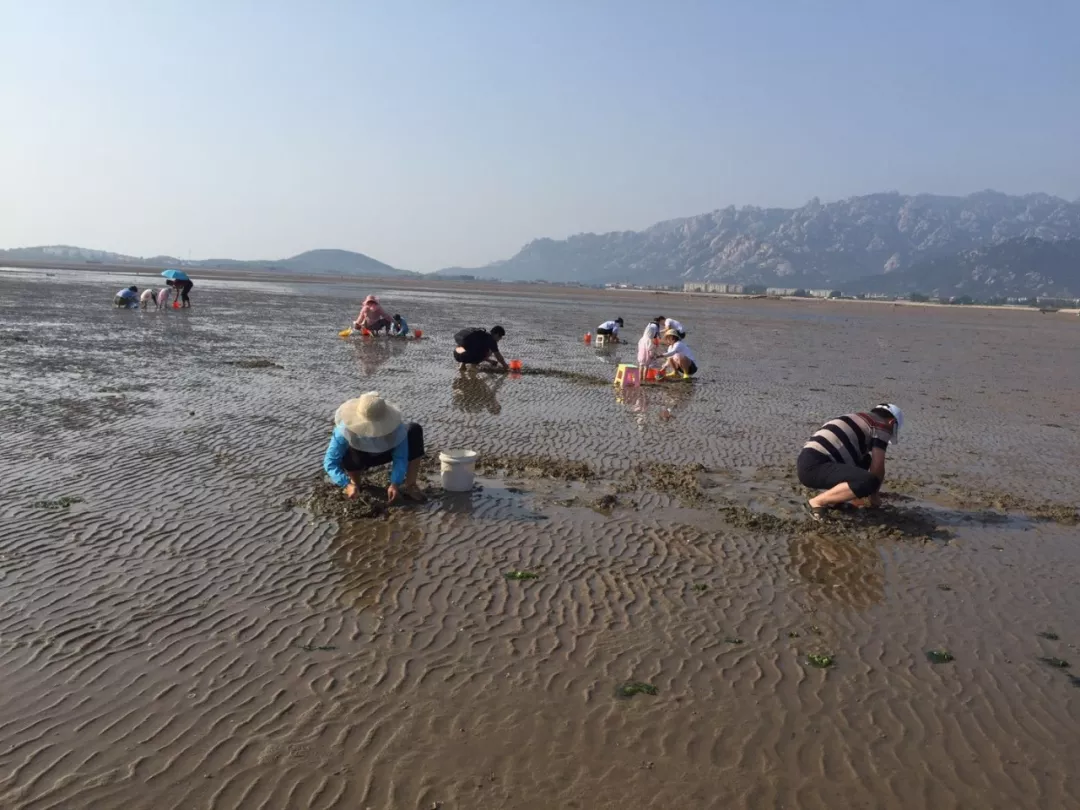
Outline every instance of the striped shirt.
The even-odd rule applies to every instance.
[[[877,431],[885,429],[868,413],[853,413],[838,417],[828,422],[819,429],[805,445],[803,449],[812,449],[840,463],[865,467],[872,448],[872,441]]]

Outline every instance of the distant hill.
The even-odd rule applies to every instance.
[[[905,270],[928,258],[951,255],[1018,238],[1035,238],[1050,241],[1080,237],[1080,204],[1044,194],[1014,196],[988,190],[963,197],[879,193],[824,204],[816,198],[798,209],[731,207],[698,216],[661,222],[645,230],[576,235],[564,240],[536,239],[513,257],[478,268],[447,268],[440,275],[461,275],[517,281],[534,280],[593,283],[668,284],[689,281],[760,283],[791,287],[841,287],[862,278]]]
[[[418,273],[398,269],[360,253],[334,249],[311,250],[289,258],[278,260],[250,260],[216,259],[189,261],[170,256],[136,257],[115,253],[69,246],[43,246],[0,250],[0,265],[6,259],[11,261],[56,262],[66,263],[79,262],[191,269],[231,269],[304,274],[354,275],[360,277],[418,276]]]
[[[852,292],[879,292],[897,294],[919,292],[940,297],[969,296],[981,300],[996,298],[1035,296],[1074,298],[1080,297],[1080,238],[1052,241],[1033,238],[1018,238],[946,256],[928,258],[903,271],[865,278],[851,285]]]

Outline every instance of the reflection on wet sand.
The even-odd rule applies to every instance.
[[[478,413],[486,411],[493,415],[497,415],[502,411],[496,395],[508,379],[506,375],[480,375],[472,371],[467,371],[454,377],[452,384],[452,400],[455,408],[466,413]]]
[[[408,341],[398,338],[371,337],[367,338],[349,338],[349,344],[355,358],[359,361],[365,376],[373,376],[390,361],[398,357],[408,350]]]
[[[807,591],[811,599],[858,610],[863,610],[883,602],[885,597],[885,570],[882,558],[875,544],[848,536],[831,537],[826,527],[819,532],[793,535],[788,540],[789,566],[807,586]]]

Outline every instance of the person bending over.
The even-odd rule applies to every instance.
[[[408,336],[409,332],[409,327],[406,320],[399,314],[394,314],[392,320],[389,333],[391,336],[402,337]]]
[[[897,443],[903,423],[903,413],[897,405],[885,403],[875,407],[867,413],[851,413],[829,421],[818,430],[804,446],[797,459],[797,477],[805,487],[822,491],[807,502],[812,519],[823,520],[823,511],[857,499],[868,498],[872,507],[880,504],[879,490],[885,477],[886,449],[890,443]]]
[[[477,328],[464,328],[454,335],[456,346],[454,352],[454,358],[460,365],[461,370],[470,365],[477,366],[484,362],[493,365],[500,365],[504,370],[508,370],[508,365],[499,350],[498,345],[506,333],[503,327],[496,325],[489,331]]]
[[[611,321],[607,321],[597,327],[597,335],[605,337],[616,343],[620,342],[619,332],[624,323],[621,317]]]
[[[680,340],[685,339],[686,335],[686,331],[681,322],[661,315],[653,319],[663,333],[672,330],[676,332]]]
[[[392,503],[400,496],[420,502],[423,497],[416,485],[421,461],[425,454],[423,429],[418,423],[403,421],[400,409],[388,402],[377,392],[369,392],[340,405],[334,416],[335,427],[323,461],[324,469],[334,483],[344,489],[344,494],[352,500],[358,493],[360,476],[364,471],[387,464],[391,465],[387,500]]]
[[[133,285],[117,292],[114,298],[114,306],[118,308],[137,308],[139,305],[139,292],[137,286]]]

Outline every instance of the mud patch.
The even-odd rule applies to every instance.
[[[475,468],[483,476],[494,476],[501,472],[516,476],[546,478],[567,481],[586,481],[595,479],[596,475],[592,467],[586,462],[567,460],[535,455],[510,456],[506,455],[483,455]]]
[[[284,509],[301,508],[316,516],[346,520],[367,519],[382,517],[387,513],[388,507],[385,496],[380,497],[371,487],[361,487],[355,499],[348,499],[341,488],[325,480],[321,479],[313,483],[311,490],[306,496],[286,498],[282,505]]]
[[[228,365],[240,368],[249,369],[285,369],[283,366],[271,360],[263,358],[246,358],[242,359],[225,361],[225,365]]]
[[[637,464],[633,471],[635,477],[648,488],[673,496],[689,506],[698,505],[706,501],[707,497],[701,483],[701,474],[707,471],[702,464],[681,465],[668,463]]]

